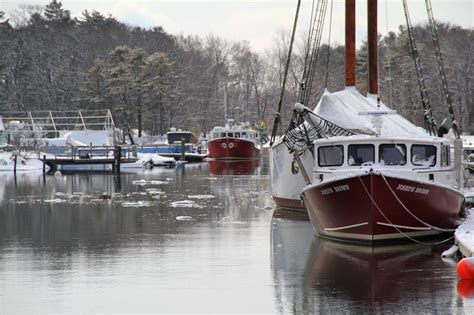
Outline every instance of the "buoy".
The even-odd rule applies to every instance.
[[[456,269],[457,274],[459,278],[463,279],[467,279],[474,280],[474,257],[467,257],[458,262]]]
[[[58,170],[54,172],[54,177],[61,177],[62,173]]]
[[[473,280],[465,279],[460,279],[458,283],[457,284],[457,291],[458,295],[464,298],[474,298],[474,282]]]

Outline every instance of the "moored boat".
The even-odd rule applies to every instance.
[[[257,131],[249,128],[243,125],[233,125],[231,120],[225,127],[215,127],[211,130],[209,141],[207,142],[208,152],[208,158],[215,159],[255,159],[260,157],[261,146]]]
[[[423,139],[365,136],[353,136],[328,139],[315,140],[315,157],[312,183],[303,190],[302,197],[309,213],[310,219],[317,233],[322,236],[344,240],[370,242],[426,236],[454,231],[459,221],[464,195],[455,188],[455,173],[450,158],[450,140],[439,138]]]

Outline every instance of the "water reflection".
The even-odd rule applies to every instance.
[[[2,175],[0,183],[0,289],[0,313],[24,313],[183,312],[212,312],[221,313],[231,310],[244,313],[249,306],[256,312],[273,312],[273,303],[268,266],[268,227],[271,211],[264,209],[272,202],[268,192],[268,176],[210,176],[207,162],[179,168],[122,173],[119,184],[116,176],[109,174],[80,174],[74,175],[17,177],[17,188],[12,174]],[[192,221],[177,221],[178,216],[190,216]],[[244,304],[234,298],[237,294],[249,302]],[[24,303],[25,295],[30,302]],[[249,288],[249,282],[255,283]]]
[[[211,175],[246,175],[257,174],[260,163],[260,159],[254,159],[250,160],[229,160],[231,161],[223,160],[213,160],[209,161],[209,171]]]
[[[420,313],[455,313],[473,309],[470,303],[462,300],[457,296],[456,289],[457,278],[452,264],[442,261],[440,256],[446,246],[430,246],[418,244],[410,244],[374,247],[344,244],[322,239],[314,236],[309,222],[273,218],[272,223],[272,267],[276,284],[275,293],[281,313]]]

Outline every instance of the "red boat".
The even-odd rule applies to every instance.
[[[216,127],[211,131],[210,138],[207,144],[208,146],[208,158],[215,159],[255,159],[260,157],[260,143],[257,131],[243,127],[237,126],[228,126],[224,127]]]
[[[438,138],[427,140],[388,139],[368,136],[356,136],[337,140],[325,139],[315,141],[315,164],[313,176],[313,184],[307,186],[301,194],[308,211],[312,224],[318,234],[325,237],[353,241],[373,242],[383,240],[408,239],[454,231],[459,221],[464,195],[454,187],[454,173],[449,156],[449,140]]]

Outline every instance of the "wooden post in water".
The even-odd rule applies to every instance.
[[[46,173],[46,155],[43,155],[43,173]]]
[[[16,174],[17,168],[17,157],[18,157],[16,153],[14,156],[14,174]]]
[[[117,146],[117,157],[116,161],[117,173],[120,173],[121,169],[121,162],[122,150],[121,146]]]
[[[183,138],[181,138],[181,160],[184,164],[185,160],[185,139]]]

